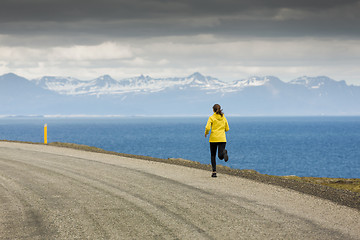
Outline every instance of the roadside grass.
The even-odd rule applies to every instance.
[[[280,178],[288,179],[292,179],[298,181],[305,182],[322,185],[338,189],[348,190],[353,192],[360,193],[360,179],[358,178],[347,179],[345,178],[335,178],[315,177],[308,177],[288,176],[283,176]]]

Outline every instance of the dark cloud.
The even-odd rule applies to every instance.
[[[0,0],[0,73],[15,72],[21,75],[35,77],[46,75],[69,75],[90,80],[98,75],[109,74],[119,78],[133,76],[140,73],[146,73],[156,76],[170,76],[199,71],[205,74],[233,80],[237,78],[256,74],[265,75],[276,75],[288,80],[303,75],[328,75],[334,78],[351,80],[358,85],[360,46],[360,0],[185,0]]]
[[[3,21],[76,21],[90,19],[104,20],[125,19],[167,18],[171,17],[194,16],[240,14],[248,11],[268,9],[276,10],[284,8],[293,9],[300,9],[310,11],[320,11],[328,9],[335,9],[344,6],[357,4],[358,0],[307,0],[299,1],[279,0],[275,1],[263,0],[205,0],[207,1],[186,0],[175,1],[161,0],[71,0],[1,0],[0,19]]]
[[[273,37],[320,36],[332,36],[359,37],[360,13],[360,2],[355,0],[308,0],[298,1],[280,0],[276,1],[262,0],[208,0],[204,1],[188,0],[175,1],[161,0],[62,0],[2,0],[0,6],[0,34],[46,34],[63,36],[68,35],[100,35],[108,37],[143,37],[177,35],[212,34],[242,36]]]

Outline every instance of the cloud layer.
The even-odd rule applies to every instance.
[[[119,0],[106,0],[102,1],[88,0],[63,1],[55,0],[48,1],[38,0],[5,0],[1,2],[0,15],[0,74],[10,71],[29,77],[48,75],[71,75],[81,78],[93,78],[103,74],[110,74],[117,78],[137,75],[142,73],[158,77],[162,76],[187,75],[195,71],[214,76],[224,80],[234,80],[255,74],[266,75],[276,75],[287,80],[303,75],[328,75],[338,80],[344,79],[351,83],[360,84],[360,71],[356,67],[360,62],[360,29],[360,2],[348,0],[288,1],[249,0],[245,1],[227,0],[188,1],[140,0],[127,1]]]

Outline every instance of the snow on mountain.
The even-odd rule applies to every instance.
[[[250,86],[260,86],[265,84],[270,81],[269,80],[268,77],[258,77],[254,76],[247,79],[238,80],[234,82],[233,87],[242,88]]]
[[[105,76],[102,76],[93,80],[93,84],[99,87],[107,88],[111,88],[112,86],[116,86],[118,83],[118,81],[114,80],[111,76],[107,75],[103,75]]]
[[[110,75],[105,75],[90,81],[84,81],[67,77],[45,77],[33,80],[38,86],[66,95],[93,95],[114,94],[118,94],[142,92],[158,92],[170,88],[186,89],[187,88],[197,88],[205,90],[213,90],[218,91],[232,88],[229,84],[208,76],[204,76],[197,72],[187,77],[179,78],[160,78],[156,79],[148,76],[141,76],[118,80],[113,79]]]
[[[157,92],[172,88],[182,89],[191,88],[197,88],[206,90],[213,89],[218,89],[222,87],[226,86],[226,83],[214,78],[208,76],[204,76],[199,73],[195,73],[189,76],[180,78],[179,77],[169,78],[161,78],[155,79],[148,76],[145,77],[143,76],[126,79],[119,81],[123,84],[123,88],[129,91],[154,92]]]
[[[228,84],[217,79],[209,76],[205,76],[197,72],[182,80],[184,81],[183,82],[191,87],[197,87],[207,89],[218,89],[224,87],[226,87]]]
[[[63,95],[114,95],[130,93],[152,93],[164,91],[167,89],[176,89],[180,90],[189,89],[196,89],[210,92],[216,92],[227,93],[241,91],[246,88],[251,87],[267,86],[278,87],[288,84],[294,86],[298,85],[303,86],[308,89],[322,89],[323,91],[347,86],[345,81],[336,81],[324,76],[316,77],[301,77],[293,80],[286,84],[276,77],[272,76],[259,77],[255,76],[231,82],[224,82],[212,77],[203,75],[195,71],[192,75],[185,77],[159,78],[152,78],[144,75],[120,80],[114,80],[110,75],[105,75],[89,81],[84,81],[69,77],[55,77],[47,76],[33,80],[36,84],[42,88],[56,92]]]
[[[283,82],[279,78],[271,76],[261,77],[252,77],[232,82],[223,82],[215,78],[195,73],[186,77],[160,78],[152,78],[148,76],[140,76],[118,80],[113,79],[110,75],[105,75],[89,81],[84,81],[69,77],[54,77],[48,76],[30,81],[14,74],[7,74],[0,76],[0,115],[25,114],[112,114],[148,114],[152,115],[161,114],[206,114],[210,103],[218,102],[226,106],[227,114],[258,115],[360,115],[360,86],[347,86],[345,81],[336,81],[326,77],[301,77],[288,82]],[[155,111],[152,106],[158,106]],[[187,106],[185,111],[183,105]]]
[[[344,81],[336,81],[325,76],[314,77],[310,77],[304,76],[302,77],[300,77],[289,82],[291,84],[303,85],[304,86],[307,88],[312,89],[317,89],[322,88],[326,86],[329,87],[329,86],[338,87],[346,86],[346,82]]]
[[[73,95],[78,93],[77,89],[82,88],[89,84],[87,81],[84,81],[80,80],[70,77],[64,77],[48,76],[44,76],[44,77],[32,80],[37,85],[41,87],[42,88],[50,90],[56,92],[60,94]]]
[[[121,86],[120,90],[124,92],[156,92],[164,90],[171,87],[175,84],[175,81],[170,78],[159,79],[155,79],[148,76],[146,76],[140,75],[142,76],[124,79],[120,81],[119,82]]]
[[[104,75],[97,78],[87,82],[88,83],[81,86],[78,86],[75,90],[75,95],[84,94],[92,95],[111,94],[117,89],[118,85],[118,81],[112,78],[112,77],[108,75]]]
[[[115,80],[108,75],[103,76],[99,77],[90,81],[79,80],[71,77],[61,77],[47,76],[37,79],[32,80],[39,86],[45,89],[48,89],[63,95],[82,95],[87,94],[91,95],[101,93],[111,93],[114,88],[116,88],[118,81]]]

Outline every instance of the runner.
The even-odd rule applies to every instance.
[[[229,126],[226,118],[225,117],[219,104],[214,104],[213,109],[214,115],[210,116],[207,122],[205,129],[205,139],[211,130],[209,141],[210,143],[211,160],[212,168],[212,177],[217,177],[216,172],[216,153],[218,150],[218,155],[219,159],[223,160],[228,161],[228,156],[226,148],[225,150],[226,142],[226,137],[225,132],[229,131]]]

